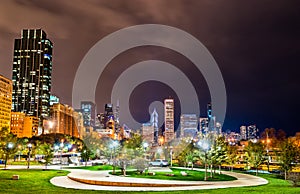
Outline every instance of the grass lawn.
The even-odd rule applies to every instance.
[[[28,165],[28,162],[26,161],[8,161],[7,165],[9,166],[10,165],[25,165],[23,166]],[[30,165],[45,165],[37,161],[32,161],[31,160]],[[5,164],[1,164],[0,167],[3,167],[4,165]]]
[[[113,170],[113,166],[109,165],[97,165],[95,166],[87,166],[71,167],[64,167],[64,169],[82,169],[94,171],[105,170]],[[117,167],[114,169],[118,170],[119,168]]]
[[[88,194],[93,193],[112,194],[131,193],[136,194],[141,192],[122,192],[110,191],[112,192],[104,191],[91,191],[81,190],[67,189],[54,186],[49,181],[52,177],[59,176],[63,176],[69,173],[65,171],[46,170],[48,171],[36,170],[31,169],[29,170],[0,170],[0,193],[20,193],[24,194],[31,193],[44,193],[42,194],[52,193],[77,194],[86,193]],[[145,194],[165,194],[169,193],[174,194],[183,194],[206,193],[239,194],[244,193],[253,193],[272,194],[283,193],[300,194],[300,187],[296,188],[292,187],[290,183],[284,180],[280,179],[273,175],[260,175],[269,181],[269,184],[261,186],[251,187],[220,189],[210,190],[188,191],[160,192],[143,192]],[[11,180],[11,176],[15,174],[20,175],[20,180]]]
[[[184,169],[171,168],[172,172],[155,172],[155,175],[148,175],[148,173],[144,174],[139,174],[138,172],[134,171],[127,171],[126,174],[127,175],[131,177],[140,178],[163,179],[161,180],[178,180],[197,181],[203,181],[205,173],[201,171],[188,170]],[[222,174],[220,175],[216,173],[213,178],[209,178],[210,173],[207,174],[208,178],[208,181],[226,181],[237,180],[235,179],[237,178]],[[183,171],[187,173],[187,176],[184,176],[180,173]],[[116,175],[121,175],[121,172],[117,170]],[[174,176],[170,176],[171,173]]]

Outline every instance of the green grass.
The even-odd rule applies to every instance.
[[[113,170],[113,166],[109,165],[97,165],[95,166],[87,166],[71,167],[64,167],[64,169],[81,169],[94,171],[107,170]],[[120,168],[116,167],[117,170]]]
[[[69,173],[65,171],[46,170],[48,171],[36,170],[31,169],[29,170],[0,170],[0,193],[20,193],[24,194],[31,193],[56,194],[61,193],[68,194],[95,193],[110,194],[133,193],[133,194],[142,193],[142,192],[125,192],[107,191],[91,191],[83,190],[67,189],[54,186],[49,181],[52,177],[59,176],[63,176]],[[300,187],[296,188],[290,186],[292,185],[287,181],[280,179],[273,175],[259,175],[261,176],[269,181],[269,184],[260,186],[252,187],[229,188],[225,189],[205,190],[192,191],[156,192],[144,192],[142,194],[165,194],[169,193],[174,194],[184,194],[205,193],[240,194],[244,193],[259,194],[272,194],[283,193],[300,194]],[[20,175],[20,180],[11,180],[11,176],[15,174]]]
[[[28,165],[28,162],[26,161],[8,161],[7,166],[12,165],[24,165],[24,166]],[[32,161],[31,160],[30,165],[45,165],[37,161]],[[4,165],[5,164],[0,164],[0,167],[3,167]]]
[[[144,174],[145,173],[141,174],[136,171],[132,171],[132,170],[126,172],[126,175],[131,176],[129,177],[142,178],[158,179],[167,180],[175,180],[194,181],[203,181],[204,179],[205,173],[201,171],[189,170],[183,169],[171,168],[172,172],[155,172],[155,175],[148,175],[148,173]],[[222,174],[220,174],[220,175],[216,173],[213,178],[209,178],[210,173],[207,174],[208,178],[208,181],[227,181],[236,180],[236,178],[234,177]],[[187,176],[185,176],[181,175],[182,170],[183,171],[187,173]],[[121,172],[117,170],[116,175],[121,175]],[[170,176],[168,175],[172,174],[175,176]]]
[[[213,193],[232,194],[239,193],[264,194],[299,194],[300,192],[300,187],[292,187],[290,183],[281,178],[280,178],[276,175],[272,175],[260,174],[259,176],[268,180],[270,182],[266,185],[250,187],[246,187],[232,188],[224,189],[208,190],[204,192],[207,193]]]

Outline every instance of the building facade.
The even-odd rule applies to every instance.
[[[50,106],[52,106],[52,105],[60,102],[60,101],[59,97],[58,97],[54,95],[50,95]]]
[[[81,104],[81,110],[80,110],[83,116],[83,121],[84,127],[91,128],[89,127],[94,127],[95,125],[96,110],[96,106],[95,103],[88,101],[82,101]]]
[[[207,118],[199,118],[199,131],[200,133],[204,133],[204,134],[208,133],[209,129],[208,130],[209,123],[209,119]]]
[[[159,121],[158,118],[159,120],[158,114],[155,108],[154,109],[152,113],[151,112],[150,123],[153,125],[154,129],[154,137],[153,141],[155,141],[152,143],[157,144],[158,142],[159,129],[158,125]]]
[[[7,127],[10,132],[11,119],[11,115],[12,99],[12,81],[9,79],[1,75],[0,76],[0,129],[1,131],[2,127]]]
[[[20,39],[15,39],[13,58],[13,67],[12,80],[13,84],[12,101],[12,110],[15,112],[23,112],[28,115],[37,117],[41,120],[50,116],[50,95],[51,85],[52,63],[52,54],[53,44],[47,37],[46,33],[40,29],[31,29],[29,30],[23,30]]]
[[[54,123],[52,127],[51,133],[59,133],[72,136],[75,137],[80,137],[82,133],[82,129],[80,125],[79,127],[81,114],[77,112],[70,106],[64,104],[56,103],[58,104],[53,104],[51,107],[51,121]]]
[[[247,128],[247,136],[248,140],[250,140],[255,141],[259,139],[259,129],[255,126],[257,125],[249,125]]]
[[[198,119],[196,114],[182,114],[180,118],[180,127],[181,125],[180,132],[181,132],[180,137],[195,137],[197,135],[198,131],[197,126],[198,128]]]
[[[164,118],[165,124],[165,130],[164,134],[165,138],[165,142],[167,143],[174,139],[174,99],[165,99],[164,102],[164,112],[165,120]]]
[[[143,141],[148,143],[151,144],[154,142],[154,125],[151,124],[153,123],[144,123],[142,126],[142,137]]]
[[[20,112],[12,112],[11,115],[11,132],[16,135],[17,135],[18,138],[21,138],[25,137],[30,138],[33,136],[34,136],[38,135],[38,131],[39,121],[38,117],[26,115],[26,113]]]
[[[245,126],[241,126],[240,129],[240,135],[242,140],[247,140],[247,127]]]

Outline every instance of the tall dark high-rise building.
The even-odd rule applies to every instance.
[[[210,121],[210,120],[212,117],[212,107],[211,103],[208,103],[207,106],[207,117],[209,121]]]
[[[83,119],[84,123],[83,123],[85,127],[93,127],[95,126],[96,110],[96,106],[93,102],[87,101],[82,101],[81,104],[81,111],[80,111],[83,115]]]
[[[108,117],[114,117],[113,109],[113,105],[111,104],[105,104],[105,115]]]
[[[52,56],[53,44],[47,37],[46,33],[40,29],[33,29],[27,30],[27,29],[22,31],[20,40],[15,38],[13,60],[13,69],[12,80],[13,84],[12,103],[12,108],[14,112],[23,112],[27,114],[41,118],[47,118],[50,114],[50,96],[51,84],[52,62]]]

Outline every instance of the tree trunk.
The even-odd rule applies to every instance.
[[[285,169],[285,180],[287,180],[287,171]]]
[[[193,162],[192,164],[192,171],[193,169]]]
[[[213,172],[212,165],[210,165],[210,177],[213,178]]]
[[[221,165],[219,165],[219,174],[221,174]]]
[[[256,177],[258,174],[258,168],[256,168]]]
[[[126,176],[126,165],[124,163],[123,168],[123,175]]]

